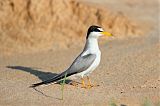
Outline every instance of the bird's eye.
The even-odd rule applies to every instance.
[[[94,32],[103,32],[101,30],[97,29],[95,29]]]

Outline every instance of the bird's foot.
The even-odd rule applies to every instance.
[[[99,86],[100,85],[92,84],[91,83],[91,82],[89,78],[90,77],[87,77],[88,81],[88,84],[85,84],[83,78],[82,79],[82,84],[81,82],[82,86],[81,88],[90,89],[90,88]]]
[[[95,87],[95,85],[87,85],[85,86],[80,87],[82,88],[89,89],[93,87]]]
[[[89,76],[87,76],[88,84],[88,88],[91,88],[97,86],[92,84],[91,83]]]
[[[88,87],[89,89],[95,86],[93,85],[88,85]]]
[[[89,84],[88,87],[89,88],[100,86],[97,84]]]
[[[89,87],[85,86],[80,87],[86,89]]]

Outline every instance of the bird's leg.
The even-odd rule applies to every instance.
[[[81,78],[82,84],[82,88],[86,88],[84,80],[84,78]]]
[[[88,76],[87,75],[88,85],[89,89],[90,88],[94,86],[92,85],[90,80]]]
[[[88,84],[89,89],[90,88],[92,87],[101,86],[96,84],[95,86],[95,84],[91,84],[90,78],[87,76]]]

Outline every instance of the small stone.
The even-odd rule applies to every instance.
[[[124,93],[122,90],[121,93]]]

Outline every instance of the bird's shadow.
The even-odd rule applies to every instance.
[[[46,72],[39,70],[36,69],[31,67],[21,66],[6,66],[7,68],[14,69],[22,71],[27,72],[37,77],[42,81],[45,81],[54,77],[59,74],[56,73]],[[45,94],[41,91],[37,90],[39,89],[33,88],[34,90],[47,97],[52,97],[50,96],[49,96]],[[65,84],[70,84],[71,81],[72,83],[72,80],[66,79],[65,82]],[[61,82],[57,82],[56,84],[61,84]]]
[[[37,77],[42,81],[45,81],[54,77],[59,74],[56,73],[46,72],[30,67],[22,66],[6,66],[7,68],[14,69],[22,71],[27,72],[31,74],[36,76]],[[71,80],[67,79],[65,83],[68,84],[73,80]],[[59,83],[61,82],[57,83],[57,84],[61,84]]]

